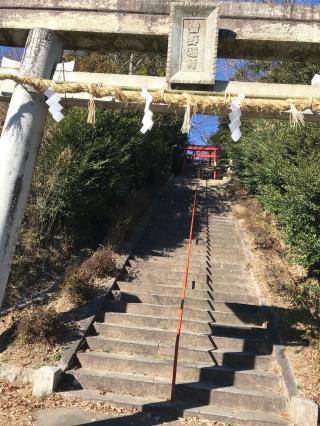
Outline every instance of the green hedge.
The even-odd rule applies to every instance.
[[[228,128],[224,124],[215,138],[227,148],[228,153],[234,160],[235,171],[247,189],[261,201],[265,208],[275,214],[286,241],[293,247],[295,261],[307,267],[311,274],[319,274],[320,266],[320,147],[319,124],[309,124],[298,130],[292,129],[288,122],[261,120],[247,120],[242,125],[243,136],[240,142],[235,144],[231,140]]]
[[[154,129],[145,135],[140,134],[142,114],[134,112],[123,112],[98,109],[96,113],[96,125],[92,126],[86,123],[87,109],[79,108],[72,108],[67,111],[66,118],[58,125],[51,122],[48,129],[46,139],[43,143],[40,150],[29,209],[35,211],[43,229],[53,229],[61,226],[76,230],[102,234],[107,227],[112,209],[126,199],[131,192],[152,186],[161,180],[170,170],[171,148],[174,144],[185,141],[179,131],[181,125],[165,115],[156,115]],[[31,220],[33,216],[30,211],[27,217]]]

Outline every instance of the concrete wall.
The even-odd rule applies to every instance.
[[[45,25],[48,29],[57,30],[64,40],[65,48],[119,50],[119,48],[137,51],[159,51],[166,52],[169,27],[169,0],[34,0],[30,2],[26,0],[0,0],[0,43],[4,45],[17,46],[24,46],[28,30]],[[313,61],[320,55],[320,15],[319,8],[297,5],[283,5],[223,2],[221,12],[218,53],[220,57],[241,58],[284,58],[305,61]]]

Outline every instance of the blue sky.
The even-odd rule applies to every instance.
[[[21,60],[22,55],[23,53],[23,49],[21,48],[15,48],[3,46],[0,46],[0,59],[4,56],[11,59],[17,60]]]
[[[194,115],[192,121],[193,127],[188,137],[190,143],[195,144],[203,144],[206,139],[212,134],[216,132],[218,128],[218,116],[198,115]],[[219,59],[217,61],[217,69],[216,80],[221,80],[228,81],[234,77],[234,71],[232,65],[236,62],[231,60]],[[238,61],[237,64],[238,66],[240,61]]]

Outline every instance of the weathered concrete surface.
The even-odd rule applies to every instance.
[[[32,392],[34,396],[38,396],[39,397],[53,393],[56,389],[59,383],[62,372],[60,368],[47,366],[44,366],[37,370],[34,376],[33,392]]]
[[[233,96],[238,96],[239,92],[247,97],[258,98],[290,99],[307,98],[320,98],[320,85],[294,84],[283,84],[235,81],[216,81],[216,83],[212,88],[212,92],[223,95],[227,93]],[[162,90],[167,88],[166,77],[150,76],[115,74],[93,73],[72,71],[72,72],[67,71],[63,72],[57,71],[54,75],[55,81],[62,81],[82,83],[92,83],[140,90],[143,88],[150,90]],[[8,80],[0,81],[0,97],[7,98],[14,89],[15,83]],[[0,67],[0,73],[5,73],[16,74],[19,70],[15,68],[6,68]]]
[[[59,408],[55,409],[47,409],[39,411],[36,415],[36,426],[74,426],[93,423],[93,425],[95,421],[107,420],[109,416],[96,413],[79,409],[80,408]]]
[[[27,368],[15,366],[7,363],[0,363],[0,378],[11,383],[33,383],[34,380],[35,370],[31,368]]]
[[[11,0],[0,0],[0,44],[23,46],[29,29],[42,26],[44,21],[50,29],[59,31],[64,40],[66,48],[96,49],[101,48],[110,50],[129,49],[140,51],[161,51],[166,52],[169,29],[169,0],[105,0],[52,0],[48,1],[38,0],[31,2],[24,0],[14,2],[14,7]],[[320,55],[320,14],[318,8],[291,4],[278,5],[274,4],[222,2],[221,12],[218,56],[222,57],[239,58],[280,58],[305,61],[313,61]]]
[[[216,74],[217,46],[218,38],[218,27],[220,8],[218,0],[212,0],[190,9],[190,3],[172,2],[171,9],[168,47],[167,80],[171,84],[176,83],[214,85]]]
[[[313,401],[308,399],[304,399],[299,397],[292,397],[290,403],[290,417],[293,422],[296,426],[318,426],[318,414],[319,408],[317,404]]]
[[[15,249],[19,228],[21,224],[30,188],[37,155],[38,147],[41,141],[46,121],[48,108],[45,104],[44,95],[40,94],[29,88],[18,86],[14,89],[0,141],[0,185],[1,189],[0,198],[0,307],[2,302],[10,270],[12,258]],[[20,74],[38,77],[51,78],[54,67],[60,61],[63,48],[61,39],[53,31],[42,29],[35,29],[30,32],[20,70]]]
[[[117,415],[118,414],[96,413],[83,410],[79,408],[58,408],[56,409],[47,409],[39,411],[36,416],[36,426],[74,426],[92,424],[110,426],[145,426],[164,425],[179,426],[187,424],[178,420],[174,421],[166,421],[157,416],[156,417],[146,414],[141,413]],[[199,422],[188,421],[188,426],[198,426]]]

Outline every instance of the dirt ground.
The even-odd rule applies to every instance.
[[[106,419],[105,424],[112,424],[111,420],[118,420],[113,424],[122,425],[131,424],[135,426],[167,425],[176,426],[197,426],[201,425],[224,426],[221,423],[191,419],[186,420],[180,419],[168,422],[158,417],[127,410],[113,408],[105,404],[96,402],[76,401],[69,401],[62,398],[56,394],[51,396],[40,398],[33,397],[31,392],[32,390],[30,385],[11,385],[0,381],[0,422],[1,426],[25,426],[47,424],[52,424],[59,426],[59,416],[62,410],[65,417],[66,410],[61,409],[73,409],[72,414],[76,408],[78,414],[89,418],[90,424],[102,424],[101,420]],[[42,418],[50,414],[47,422]],[[55,415],[57,419],[57,423],[53,422]],[[70,425],[75,423],[65,423]],[[123,422],[119,421],[123,418]]]
[[[304,278],[306,272],[303,268],[296,265],[291,265],[288,261],[289,249],[284,243],[272,217],[266,213],[255,199],[248,197],[244,191],[237,187],[233,191],[234,200],[233,209],[235,216],[239,219],[239,223],[248,245],[250,261],[250,269],[254,276],[262,295],[273,307],[276,315],[278,328],[289,360],[297,381],[298,392],[302,397],[309,398],[320,404],[320,339],[309,339],[308,332],[304,324],[299,322],[299,318],[292,307],[292,299],[290,295],[290,287],[296,282]]]
[[[59,343],[39,342],[29,344],[16,336],[16,327],[19,320],[26,312],[29,308],[18,310],[14,310],[6,315],[0,316],[0,362],[7,362],[11,364],[23,367],[38,368],[44,365],[56,365],[62,356],[66,344],[76,339],[77,335],[78,322],[76,319],[76,311],[73,306],[65,297],[62,296],[46,305],[54,308],[58,314],[69,316],[68,322],[74,326],[68,335]]]
[[[60,322],[66,325],[66,329],[59,331],[52,330],[52,335],[56,334],[57,341],[47,341],[44,339],[30,343],[17,333],[17,327],[19,322],[24,320],[29,311],[28,321],[33,320],[37,323],[38,306],[29,307],[13,310],[8,314],[0,316],[0,362],[8,362],[14,365],[22,367],[39,368],[44,365],[57,365],[63,354],[66,346],[79,338],[79,331],[80,322],[91,315],[90,310],[90,304],[85,304],[78,306],[70,301],[67,295],[63,293],[57,293],[56,297],[41,306],[47,309],[52,308],[57,315]],[[106,277],[105,279],[96,280],[94,285],[97,290],[97,294],[101,294],[105,291],[105,287],[111,277]],[[41,325],[38,326],[40,331]]]

